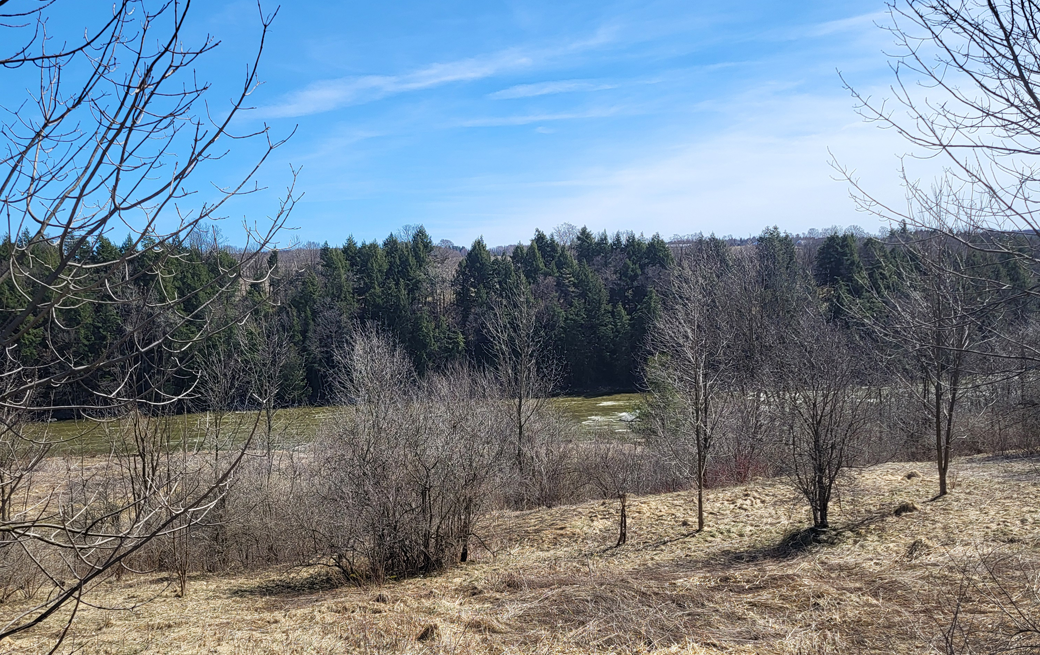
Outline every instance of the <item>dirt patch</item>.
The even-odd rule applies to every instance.
[[[252,584],[232,589],[230,593],[234,596],[288,596],[308,594],[333,590],[348,585],[347,581],[340,573],[326,569],[294,571]]]
[[[910,513],[919,511],[919,507],[912,501],[905,501],[897,506],[893,511],[893,516],[900,517]]]

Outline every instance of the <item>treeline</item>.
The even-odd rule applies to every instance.
[[[209,409],[213,400],[189,392],[197,382],[187,370],[205,373],[209,362],[235,359],[240,383],[226,392],[228,406],[329,404],[335,395],[329,385],[338,352],[358,325],[378,326],[397,341],[421,375],[463,362],[482,367],[493,366],[498,356],[490,334],[497,309],[520,293],[532,307],[540,365],[558,393],[643,389],[648,347],[677,261],[711,254],[720,261],[752,256],[761,293],[761,311],[778,318],[793,309],[792,294],[807,293],[817,299],[829,319],[844,329],[863,330],[849,313],[876,313],[887,296],[905,284],[919,254],[911,245],[925,236],[902,228],[882,238],[835,230],[825,237],[798,237],[771,227],[751,241],[696,237],[667,244],[662,238],[577,230],[564,242],[539,230],[528,244],[490,250],[480,238],[468,249],[436,244],[420,226],[377,242],[358,243],[352,238],[338,248],[327,244],[314,251],[274,251],[254,264],[250,280],[235,297],[210,302],[239,255],[202,237],[188,242],[127,242],[118,247],[102,236],[72,253],[46,242],[21,252],[8,240],[3,257],[17,251],[27,269],[48,270],[63,255],[80,268],[75,281],[81,291],[56,306],[49,321],[29,326],[18,340],[17,359],[41,379],[71,363],[110,360],[131,340],[147,339],[138,326],[152,323],[149,306],[168,312],[186,349],[166,348],[129,358],[120,369],[81,370],[67,383],[53,385],[44,407],[88,407],[111,386],[126,384],[128,368],[142,388],[179,400],[182,409]],[[1012,249],[995,256],[962,243],[958,266],[1007,296],[1001,320],[1018,330],[1035,311],[1034,275]],[[8,280],[0,284],[0,305],[7,314],[24,304],[24,291]],[[130,303],[102,302],[105,285],[117,283],[136,300]],[[783,326],[763,325],[748,347],[762,349]],[[105,263],[121,259],[133,248],[143,251],[113,279]],[[257,376],[267,376],[274,398],[261,398],[255,390]],[[762,353],[744,355],[750,367]],[[249,311],[247,322],[231,320]],[[1031,244],[1019,236],[1022,251]]]
[[[322,246],[316,263],[303,265],[293,270],[278,265],[274,270],[274,312],[288,331],[298,369],[287,374],[304,382],[286,386],[298,390],[297,396],[282,398],[285,403],[327,404],[332,396],[328,385],[334,354],[355,323],[378,325],[392,335],[407,353],[421,374],[463,361],[480,366],[491,364],[494,356],[487,323],[497,303],[517,289],[532,299],[538,309],[538,333],[546,366],[554,369],[560,391],[635,390],[639,382],[642,348],[659,306],[657,290],[674,260],[669,246],[658,235],[647,239],[630,234],[596,235],[583,228],[569,245],[538,231],[528,245],[513,247],[507,254],[493,255],[481,238],[463,253],[458,249],[435,245],[421,226],[407,235],[387,237],[382,243],[347,241],[342,247]]]
[[[331,403],[334,391],[329,387],[337,351],[357,325],[377,325],[399,342],[421,375],[462,361],[485,367],[496,357],[488,335],[488,319],[507,294],[520,290],[537,304],[540,351],[559,391],[635,390],[639,383],[643,343],[659,308],[657,292],[674,260],[664,240],[618,233],[611,237],[582,229],[568,245],[538,230],[529,244],[495,255],[480,238],[468,249],[435,244],[421,226],[378,242],[358,243],[352,238],[340,247],[323,245],[318,252],[276,251],[255,260],[238,293],[218,295],[243,255],[198,231],[185,240],[129,239],[117,246],[104,236],[77,242],[75,247],[52,241],[31,242],[28,235],[3,242],[1,256],[41,279],[63,261],[74,271],[57,289],[41,283],[25,289],[9,278],[0,282],[0,312],[11,317],[26,303],[26,294],[61,297],[47,319],[25,326],[13,359],[34,380],[61,375],[36,403],[62,417],[77,409],[106,405],[97,398],[133,380],[159,404],[171,397],[181,409],[209,409],[212,400],[192,392],[213,361],[226,361],[222,353],[234,352],[241,384],[226,390],[229,406],[256,406],[260,401],[252,377],[278,375],[271,402],[278,406]],[[146,341],[157,320],[182,344],[139,352],[132,343]],[[120,367],[76,364],[119,359],[128,353]]]
[[[199,357],[213,340],[224,339],[236,328],[235,314],[268,303],[264,284],[242,286],[238,268],[256,256],[208,246],[205,239],[196,234],[191,243],[145,237],[128,238],[118,246],[104,236],[89,239],[78,236],[61,240],[40,240],[25,232],[17,238],[0,241],[0,260],[6,263],[0,281],[0,326],[12,347],[7,351],[3,371],[7,391],[11,394],[24,387],[36,411],[61,417],[112,404],[115,398],[132,397],[157,407],[167,404],[166,399],[187,395],[196,386]],[[44,308],[34,314],[25,312],[25,306]],[[237,287],[241,293],[226,294],[228,287]],[[275,264],[274,256],[260,268]]]
[[[697,238],[668,244],[657,235],[647,239],[628,233],[596,234],[583,227],[564,243],[538,230],[528,244],[492,252],[480,238],[467,250],[435,245],[422,227],[407,234],[361,245],[350,239],[341,247],[322,245],[317,263],[277,273],[278,312],[284,312],[303,368],[301,394],[286,402],[323,404],[331,395],[324,381],[332,367],[332,353],[355,322],[376,324],[386,329],[404,348],[421,374],[461,360],[482,366],[493,364],[494,350],[487,323],[496,306],[518,289],[531,300],[537,314],[537,339],[547,368],[553,368],[558,391],[581,392],[642,389],[650,332],[661,311],[661,295],[667,287],[676,258],[690,255],[698,246]],[[829,317],[847,324],[849,301],[865,307],[896,287],[898,275],[913,255],[907,244],[917,238],[904,228],[881,238],[850,231],[814,237],[798,237],[771,227],[754,240],[704,239],[727,249],[755,252],[763,288],[775,304],[806,288],[824,304]],[[1022,294],[1033,283],[1029,269],[1013,256],[989,257],[967,247],[965,267],[986,267],[986,279],[1006,281],[1010,293]],[[1020,303],[1018,314],[1031,310]]]

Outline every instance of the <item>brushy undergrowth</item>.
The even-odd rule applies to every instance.
[[[708,491],[708,528],[699,534],[690,527],[695,498],[688,492],[631,498],[629,506],[629,541],[614,549],[617,504],[605,501],[520,512],[497,512],[479,529],[480,542],[465,565],[438,575],[375,585],[336,585],[329,567],[275,569],[249,576],[194,575],[185,598],[176,598],[168,577],[144,575],[108,580],[93,599],[101,605],[134,608],[116,613],[84,607],[64,651],[86,653],[663,653],[913,653],[943,651],[943,635],[956,605],[978,634],[1012,628],[986,594],[992,587],[980,562],[1004,562],[993,571],[1027,571],[1040,560],[1040,459],[978,458],[957,460],[958,488],[952,495],[932,502],[935,474],[906,477],[913,465],[889,464],[856,471],[836,505],[832,532],[808,535],[805,505],[782,480],[757,480],[747,485]],[[13,653],[34,653],[54,629],[45,628],[4,645]],[[1036,612],[1028,588],[1013,588],[1025,611]],[[1009,585],[1028,584],[1029,575],[1000,579]],[[12,611],[19,601],[12,599],[1,611]],[[917,511],[895,512],[912,504]]]

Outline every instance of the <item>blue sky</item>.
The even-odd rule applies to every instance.
[[[256,108],[239,125],[243,129],[266,122],[276,135],[297,132],[266,166],[259,179],[271,190],[238,203],[223,231],[234,237],[234,222],[271,213],[276,193],[286,185],[290,165],[301,169],[297,190],[304,192],[284,240],[343,242],[350,233],[361,239],[382,238],[406,224],[424,224],[433,237],[467,244],[482,234],[490,244],[515,243],[563,222],[603,229],[672,235],[699,232],[749,236],[774,223],[791,232],[833,225],[859,224],[873,232],[881,224],[857,210],[828,164],[831,156],[852,167],[884,198],[898,199],[897,156],[908,148],[894,135],[862,122],[836,71],[865,92],[885,96],[891,77],[885,52],[892,38],[874,24],[886,18],[881,0],[716,3],[681,1],[409,1],[374,3],[300,0],[281,6],[260,71],[265,83],[251,98]],[[223,42],[199,73],[216,82],[216,100],[225,98],[251,56],[257,33],[257,8],[252,1],[197,4],[191,34],[211,33]],[[231,170],[244,166],[256,151],[242,147],[223,164]],[[71,22],[86,18],[87,8],[64,15]]]

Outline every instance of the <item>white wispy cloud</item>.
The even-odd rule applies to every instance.
[[[888,16],[888,12],[878,11],[859,15],[847,18],[823,22],[809,27],[805,30],[806,36],[822,36],[851,31],[876,30],[876,24],[884,23]]]
[[[394,75],[376,75],[350,76],[317,81],[286,95],[278,103],[257,109],[254,115],[263,118],[279,118],[298,117],[330,111],[343,107],[371,102],[398,94],[428,89],[447,84],[475,81],[547,64],[553,60],[607,45],[616,37],[616,30],[609,26],[599,28],[589,37],[542,48],[512,48],[480,56],[443,63],[435,63],[410,72]]]
[[[615,106],[608,108],[601,108],[578,112],[544,113],[513,116],[480,118],[462,121],[455,125],[461,127],[493,127],[516,126],[545,122],[609,117],[617,114],[621,110]]]
[[[875,217],[858,213],[847,183],[836,181],[837,173],[829,163],[832,158],[857,169],[865,186],[885,201],[898,204],[902,195],[897,172],[899,154],[907,151],[907,144],[896,135],[859,120],[841,95],[778,96],[741,110],[743,99],[729,108],[735,119],[733,127],[714,134],[681,133],[671,142],[642,143],[632,142],[620,146],[628,150],[612,162],[590,163],[510,197],[500,192],[487,197],[495,211],[480,207],[494,222],[485,227],[485,236],[497,244],[524,238],[534,226],[549,226],[565,221],[598,229],[642,229],[661,232],[665,236],[698,232],[743,235],[757,234],[764,226],[777,224],[793,232],[833,224],[859,224],[872,232],[882,225]],[[938,173],[939,163],[914,161],[914,177],[928,178]]]
[[[512,99],[541,96],[555,94],[577,92],[592,92],[617,88],[616,84],[599,83],[587,80],[563,80],[517,85],[488,95],[493,99]]]
[[[318,81],[288,95],[275,105],[259,109],[258,113],[263,117],[278,118],[302,116],[330,111],[341,107],[375,101],[392,95],[436,87],[446,84],[482,79],[507,71],[528,67],[532,62],[531,58],[515,51],[507,51],[483,58],[473,58],[447,63],[437,63],[409,73],[398,75],[373,75],[349,77]]]
[[[746,38],[761,41],[797,41],[804,45],[800,50],[807,52],[814,47],[819,47],[828,41],[838,39],[842,47],[843,57],[848,57],[851,53],[855,43],[866,40],[879,44],[886,44],[892,41],[888,34],[877,26],[887,24],[889,17],[888,11],[875,11],[833,20],[783,25],[765,29],[757,33],[749,33]],[[870,57],[877,57],[876,51],[870,51]]]

